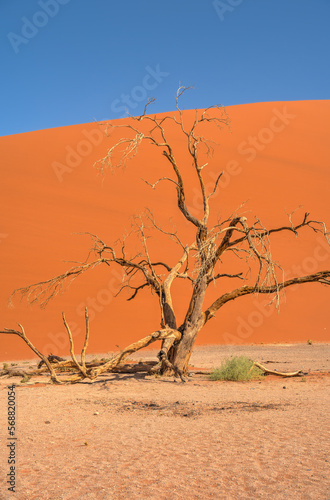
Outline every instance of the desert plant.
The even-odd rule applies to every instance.
[[[313,343],[314,342],[310,339],[308,339],[307,342],[308,345],[312,345]]]
[[[31,376],[27,374],[26,373],[20,381],[20,383],[24,384],[25,383],[29,382],[29,381],[31,377]]]
[[[254,365],[252,360],[245,356],[236,356],[229,359],[224,360],[220,367],[213,370],[210,375],[211,380],[243,381],[254,380],[264,378],[264,374],[262,370],[255,366]]]

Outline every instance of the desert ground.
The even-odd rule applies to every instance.
[[[0,467],[1,474],[0,495],[1,500],[57,500],[94,499],[100,500],[153,499],[254,499],[330,500],[329,466],[330,462],[329,419],[330,387],[330,343],[294,343],[255,345],[208,345],[196,347],[191,358],[190,376],[185,384],[174,378],[158,378],[143,375],[105,374],[95,382],[56,386],[49,384],[49,376],[40,376],[23,385],[18,377],[0,380],[1,431],[2,443],[7,440],[6,408],[8,385],[15,382],[17,414],[16,432],[17,472],[16,493],[7,492],[5,478],[8,471],[7,457],[2,444]],[[275,371],[303,371],[303,376],[292,378],[268,376],[263,380],[246,382],[209,381],[207,373],[229,356],[245,354]],[[132,355],[131,361],[154,359],[157,351],[144,350]],[[35,360],[18,361],[19,366],[35,366]]]

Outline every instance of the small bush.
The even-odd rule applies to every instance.
[[[312,345],[313,343],[314,342],[310,339],[308,339],[307,342],[308,345]]]
[[[24,384],[25,383],[29,382],[30,378],[32,377],[26,374],[24,376],[20,381],[20,383]]]
[[[244,356],[230,358],[224,361],[219,368],[213,370],[210,375],[211,380],[220,380],[241,381],[254,380],[264,378],[264,373],[258,368],[253,366],[253,361],[248,358]]]

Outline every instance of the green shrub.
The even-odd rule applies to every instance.
[[[211,372],[210,376],[211,380],[219,380],[242,381],[260,379],[264,377],[264,373],[258,368],[253,366],[253,361],[248,358],[244,356],[237,356],[226,360],[221,364],[220,368],[215,369]]]

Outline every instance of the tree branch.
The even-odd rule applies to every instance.
[[[306,283],[317,282],[326,285],[330,285],[330,270],[328,270],[301,277],[290,279],[271,286],[266,286],[258,288],[258,293],[265,294],[279,293],[283,289],[293,285]],[[224,294],[215,301],[204,313],[204,324],[211,319],[220,308],[228,302],[236,299],[239,297],[251,294],[256,293],[256,287],[247,285]]]
[[[218,274],[214,276],[209,277],[207,282],[208,284],[211,282],[223,277],[234,278],[238,278],[244,280],[244,279],[242,276],[243,272],[236,274],[230,274],[226,273]]]
[[[9,305],[13,307],[12,300],[16,294],[20,294],[22,298],[26,297],[29,303],[33,303],[38,302],[42,308],[46,307],[49,301],[59,293],[63,291],[65,285],[67,288],[74,280],[88,270],[93,269],[102,263],[104,259],[99,259],[89,263],[84,263],[73,268],[62,274],[48,280],[39,282],[22,288],[15,289],[9,298]]]
[[[105,372],[110,371],[124,361],[127,356],[145,347],[158,340],[162,340],[170,338],[174,338],[178,342],[181,338],[181,334],[179,331],[171,329],[163,329],[157,331],[130,345],[123,350],[109,361],[91,371],[91,375],[94,379],[100,374]]]
[[[60,384],[61,383],[57,377],[55,370],[53,368],[47,358],[47,357],[42,354],[32,343],[27,337],[25,333],[24,329],[22,325],[18,323],[19,328],[20,327],[21,331],[10,329],[5,328],[4,330],[0,331],[0,334],[12,334],[17,335],[24,340],[24,341],[28,346],[46,365],[51,375],[51,381],[54,383]]]

